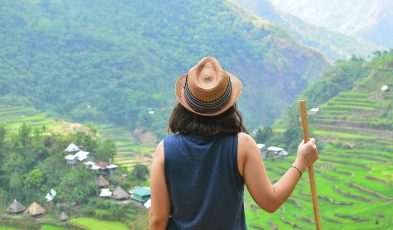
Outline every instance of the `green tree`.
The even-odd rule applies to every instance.
[[[300,127],[289,127],[284,133],[282,141],[286,146],[286,147],[289,151],[293,151],[296,150],[297,146],[302,139],[303,139],[303,135],[302,131]]]
[[[0,127],[0,165],[2,165],[3,159],[5,152],[5,143],[6,129],[2,124]]]
[[[138,182],[143,182],[148,179],[149,175],[149,170],[147,166],[142,164],[139,164],[139,163],[135,165],[133,170],[132,173],[133,178]]]
[[[269,139],[272,136],[273,132],[272,128],[269,126],[265,126],[261,129],[262,128],[258,128],[255,135],[255,139],[257,143],[266,143]]]
[[[26,177],[26,182],[29,186],[34,188],[39,187],[44,183],[45,179],[43,171],[39,168],[35,168],[28,173]]]
[[[100,141],[96,154],[97,160],[101,160],[107,162],[112,162],[115,154],[116,154],[116,147],[115,143],[111,140],[105,140],[101,142]]]
[[[21,148],[25,148],[30,144],[30,140],[31,141],[29,136],[31,132],[31,130],[30,126],[29,126],[24,123],[23,124],[19,129],[18,132],[18,136],[19,144],[23,147]]]

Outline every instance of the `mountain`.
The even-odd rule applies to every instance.
[[[315,177],[322,228],[335,229],[389,229],[393,220],[391,213],[393,206],[393,167],[391,163],[393,159],[393,51],[377,53],[370,61],[354,58],[347,61],[341,61],[325,71],[322,81],[310,86],[299,98],[306,99],[308,109],[319,108],[319,112],[308,115],[310,135],[316,138],[319,149],[319,159],[314,165]],[[246,200],[246,214],[251,229],[272,228],[284,229],[291,228],[308,229],[314,226],[313,211],[307,172],[306,171],[292,195],[282,208],[273,214],[267,214],[256,209],[249,196]],[[290,153],[295,152],[298,143],[302,138],[301,125],[299,121],[299,106],[297,102],[290,107],[286,118],[282,120],[286,125],[281,124],[273,128],[277,140],[270,140],[272,145],[281,144],[290,136],[293,148],[288,149]],[[276,181],[287,171],[294,159],[293,155],[287,159],[265,159],[265,164],[271,180]],[[383,85],[390,87],[389,91],[381,91]],[[287,129],[279,134],[277,127]]]
[[[244,89],[243,94],[239,103],[247,124],[251,127],[271,121],[285,111],[286,106],[307,86],[309,81],[315,81],[323,68],[329,65],[323,55],[301,44],[282,29],[225,1],[211,0],[197,1],[130,1],[41,1],[2,1],[0,16],[1,27],[0,32],[0,96],[7,97],[8,101],[21,100],[43,111],[49,111],[74,121],[111,121],[133,130],[139,127],[163,134],[169,114],[175,103],[174,86],[176,79],[194,65],[204,56],[215,56],[222,64],[224,68],[238,76],[243,81]]]
[[[266,19],[286,29],[290,33],[304,44],[310,47],[313,47],[321,52],[332,61],[335,61],[339,59],[349,59],[353,54],[366,57],[375,51],[384,49],[383,47],[365,41],[359,38],[330,30],[324,28],[308,22],[277,8],[268,0],[233,0],[233,2],[251,11],[257,15]]]
[[[350,0],[346,1],[332,0],[318,0],[320,1],[304,0],[293,1],[291,0],[272,0],[273,3],[281,10],[296,16],[303,20],[313,24],[349,35],[353,35],[382,46],[393,48],[393,39],[391,35],[393,32],[393,2],[389,0]]]

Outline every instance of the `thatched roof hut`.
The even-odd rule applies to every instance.
[[[7,212],[10,213],[20,213],[24,211],[25,209],[26,208],[15,199],[10,205],[7,209]]]
[[[46,213],[46,210],[41,206],[35,202],[34,202],[25,210],[25,214],[32,216],[36,216],[41,215]]]
[[[110,184],[101,174],[98,179],[98,187],[103,188],[108,187]]]
[[[128,193],[119,186],[118,185],[114,191],[113,190],[113,195],[114,199],[119,200],[128,199],[130,197]]]
[[[64,212],[62,211],[59,216],[59,220],[63,221],[67,221],[69,219],[68,215]]]

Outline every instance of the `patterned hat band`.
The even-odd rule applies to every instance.
[[[188,77],[187,75],[185,82],[184,89],[184,94],[187,102],[195,111],[203,113],[206,112],[214,112],[219,110],[225,106],[230,99],[231,97],[232,91],[232,87],[231,80],[229,79],[227,87],[223,95],[221,96],[217,99],[213,101],[209,102],[202,101],[192,95],[193,94],[189,91],[188,84]]]

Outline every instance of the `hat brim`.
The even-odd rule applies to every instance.
[[[229,75],[230,77],[231,82],[232,86],[232,93],[230,98],[226,105],[224,106],[220,109],[216,111],[212,112],[199,112],[194,110],[188,103],[185,97],[184,90],[185,81],[187,76],[187,74],[182,75],[176,82],[176,98],[179,103],[185,108],[190,111],[196,114],[204,116],[215,116],[220,114],[226,111],[227,110],[236,103],[237,100],[241,93],[242,89],[242,84],[240,80],[235,76],[230,73],[225,71],[225,73]]]

